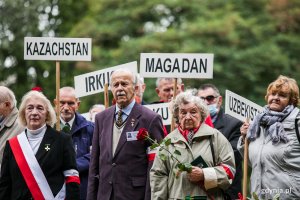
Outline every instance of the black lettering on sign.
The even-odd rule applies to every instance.
[[[175,59],[175,60],[172,72],[175,72],[173,71],[177,70],[179,74],[180,72],[178,59]]]
[[[31,48],[32,42],[26,44],[27,46],[27,55],[32,55],[33,54],[31,50]]]
[[[182,71],[183,73],[187,73],[189,70],[189,66],[190,64],[188,59],[184,58],[182,61]]]
[[[45,43],[44,42],[40,42],[41,46],[41,48],[39,54],[40,55],[45,55],[45,52],[44,54],[43,50]]]
[[[204,71],[206,74],[207,70],[207,59],[204,60],[204,62],[201,58],[200,61],[200,72]]]
[[[101,80],[102,74],[97,74],[96,77],[96,83],[97,89],[98,91],[101,87],[102,90],[103,86]]]
[[[168,109],[166,106],[165,108],[161,109],[161,116],[163,120],[167,120],[169,118],[169,114]]]
[[[151,59],[151,61],[148,57],[146,60],[146,72],[153,72],[154,70],[154,58]]]
[[[82,55],[88,55],[88,43],[83,43],[82,46]]]
[[[172,68],[171,63],[171,59],[167,58],[164,62],[164,71],[166,72],[170,72],[171,70],[171,66]],[[168,61],[168,65],[167,63]]]
[[[161,72],[163,72],[161,59],[158,59],[155,71],[156,73],[159,68]]]

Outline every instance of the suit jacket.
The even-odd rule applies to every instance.
[[[9,115],[5,118],[0,127],[0,169],[1,167],[2,159],[3,157],[3,153],[6,141],[11,138],[21,133],[24,129],[24,127],[18,123],[17,119],[18,117],[18,109],[15,107]]]
[[[63,174],[63,171],[71,169],[77,169],[75,159],[75,154],[74,149],[72,143],[71,137],[63,133],[59,133],[49,126],[47,126],[47,129],[41,143],[39,148],[36,154],[36,158],[45,176],[52,191],[54,196],[59,192],[65,182],[65,178]],[[13,155],[9,142],[7,142],[5,147],[3,160],[0,181],[0,199],[22,200],[31,198],[31,194],[29,190]],[[70,200],[79,199],[79,185],[73,182],[71,182],[66,184],[66,199]],[[46,151],[45,146],[49,146],[50,150]]]
[[[141,128],[145,128],[149,130],[150,137],[159,141],[163,138],[163,129],[162,120],[159,115],[147,108],[135,103],[130,114],[129,114],[114,155],[112,153],[112,136],[115,117],[115,105],[96,115],[90,166],[89,175],[87,200],[110,200],[112,193],[115,200],[127,200],[131,199],[140,200],[150,200],[151,196],[150,192],[149,173],[153,161],[148,161],[147,154],[147,148],[151,145],[145,141],[127,141],[126,136],[126,132],[137,131]]]
[[[237,149],[237,143],[240,136],[241,136],[240,129],[243,123],[239,120],[229,115],[225,114],[223,109],[221,107],[221,109],[218,114],[216,121],[213,123],[215,128],[219,130],[228,140],[231,144],[232,147],[234,151],[235,160],[236,168],[236,173],[232,184],[226,192],[230,195],[231,199],[238,199],[238,193],[241,192],[242,168],[242,158],[238,150]]]

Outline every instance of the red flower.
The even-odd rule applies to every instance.
[[[149,136],[148,132],[146,128],[140,128],[137,135],[137,139],[141,141],[142,140],[146,140]]]

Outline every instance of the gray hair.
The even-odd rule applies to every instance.
[[[201,121],[201,123],[205,120],[208,115],[208,110],[207,106],[203,100],[200,97],[193,95],[191,90],[188,90],[177,95],[173,106],[173,116],[177,124],[179,121],[179,109],[181,104],[184,104],[193,103],[197,106],[200,111]]]
[[[70,93],[73,97],[77,99],[77,101],[79,101],[81,100],[77,97],[76,96],[75,89],[74,88],[69,86],[65,86],[65,87],[60,88],[59,93],[64,92]]]
[[[9,101],[11,104],[11,108],[12,110],[15,106],[16,108],[17,103],[14,93],[8,88],[4,86],[0,86],[0,103],[7,101]]]
[[[110,83],[111,85],[113,75],[116,73],[127,73],[131,75],[131,78],[133,85],[136,85],[136,77],[133,73],[132,71],[127,68],[120,68],[118,69],[117,69],[111,73],[110,79]]]
[[[172,82],[176,79],[174,78],[168,78],[165,77],[161,78],[157,78],[156,83],[156,87],[158,88],[161,81],[164,80],[170,82]],[[177,78],[177,84],[182,84],[182,79],[181,78]]]
[[[216,95],[219,96],[220,96],[220,94],[219,90],[215,85],[208,83],[206,84],[204,84],[199,87],[198,91],[203,90],[209,89],[209,88],[213,89]]]
[[[94,104],[89,110],[90,113],[92,109],[96,108],[100,108],[102,111],[105,110],[105,106],[102,104]]]
[[[25,111],[27,102],[31,99],[38,99],[42,101],[46,106],[47,113],[46,120],[46,124],[52,127],[55,124],[56,120],[56,115],[54,109],[51,104],[50,102],[44,94],[40,92],[36,91],[28,91],[22,98],[22,100],[19,109],[19,119],[20,123],[24,126],[28,126],[27,125],[25,114]]]

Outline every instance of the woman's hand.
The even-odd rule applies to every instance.
[[[251,125],[247,122],[244,122],[242,126],[240,128],[241,135],[242,135],[244,139],[246,135],[249,127]]]
[[[193,166],[192,169],[192,171],[191,172],[187,174],[188,179],[192,182],[196,182],[203,181],[204,179],[204,174],[202,169],[198,167]]]

